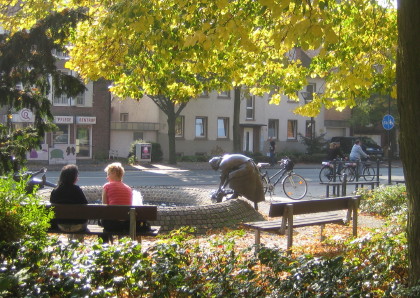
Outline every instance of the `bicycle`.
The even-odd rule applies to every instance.
[[[320,171],[319,176],[320,182],[324,183],[325,182],[329,182],[333,180],[334,176],[334,168],[340,169],[342,163],[343,163],[342,159],[336,159],[338,160],[330,161],[323,161],[322,163],[322,167]],[[337,175],[341,182],[342,176],[338,172],[336,169],[335,174],[336,175]]]
[[[301,176],[297,174],[293,171],[294,165],[293,161],[286,157],[277,162],[280,164],[280,170],[273,175],[269,177],[267,170],[264,174],[261,169],[268,164],[264,163],[257,163],[260,172],[265,194],[269,192],[271,197],[274,193],[275,195],[275,190],[281,187],[286,196],[291,199],[296,200],[300,200],[306,195],[307,191],[307,183],[305,179]],[[280,180],[282,182],[279,184]],[[275,186],[280,185],[277,187]]]
[[[365,181],[372,181],[375,179],[376,173],[375,169],[371,165],[370,161],[366,161],[364,162],[359,162],[359,166],[363,167],[362,171],[362,175],[359,176],[357,171],[358,163],[356,162],[351,162],[345,163],[343,170],[343,173],[347,174],[347,181],[351,182],[355,180],[357,178],[363,177]]]

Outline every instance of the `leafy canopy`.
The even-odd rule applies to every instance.
[[[371,0],[354,0],[350,1],[320,0],[307,1],[297,0],[235,0],[200,0],[196,1],[174,0],[151,1],[147,0],[85,1],[50,1],[41,9],[36,6],[40,0],[21,1],[23,9],[18,20],[8,22],[12,26],[30,26],[32,17],[38,17],[47,11],[55,10],[60,11],[64,7],[87,6],[89,18],[79,24],[73,33],[69,49],[72,58],[67,65],[77,71],[86,79],[94,80],[102,77],[113,81],[112,92],[121,97],[141,98],[144,94],[165,96],[177,102],[187,101],[196,97],[204,90],[228,90],[235,86],[246,85],[254,95],[270,92],[272,103],[279,103],[281,93],[295,99],[309,77],[319,77],[327,79],[322,94],[315,94],[313,102],[297,108],[296,112],[308,116],[315,116],[321,107],[341,109],[347,106],[354,106],[357,98],[366,98],[373,92],[395,94],[396,9],[384,7]],[[309,67],[304,67],[295,48],[301,48],[315,57]]]

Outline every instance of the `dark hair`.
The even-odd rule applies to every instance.
[[[58,183],[58,185],[71,185],[75,183],[78,176],[78,168],[76,165],[70,164],[64,166],[61,171]]]

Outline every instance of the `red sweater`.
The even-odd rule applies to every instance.
[[[112,181],[107,183],[103,186],[106,193],[107,203],[109,205],[132,205],[132,189],[127,185],[120,181]]]

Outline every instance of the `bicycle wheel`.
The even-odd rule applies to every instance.
[[[291,173],[284,178],[282,182],[283,190],[287,197],[291,199],[297,200],[301,199],[306,195],[307,191],[307,183],[305,179],[299,175],[294,173]]]
[[[320,182],[328,182],[332,180],[333,178],[333,169],[329,166],[325,166],[321,168],[319,175]]]
[[[350,182],[354,181],[356,173],[354,168],[352,167],[344,167],[342,171],[342,174],[346,174],[347,176],[347,181]],[[341,182],[343,180],[343,176],[341,174],[340,179]]]
[[[375,169],[372,167],[368,166],[364,168],[363,172],[363,176],[365,181],[373,181],[375,178],[376,172],[375,174]]]

